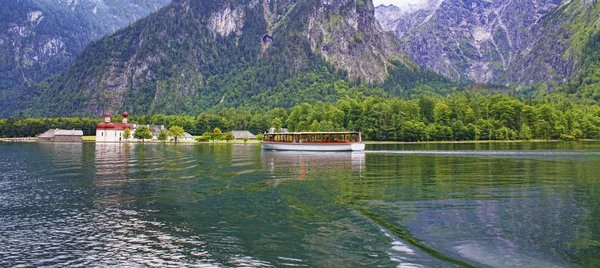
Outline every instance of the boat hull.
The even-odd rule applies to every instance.
[[[304,143],[290,143],[270,142],[266,142],[262,141],[261,144],[262,149],[267,150],[272,150],[295,151],[363,151],[365,147],[365,143],[355,143],[333,144],[326,144]]]

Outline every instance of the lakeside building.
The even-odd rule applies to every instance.
[[[152,134],[152,140],[157,140],[158,138],[159,133],[162,131],[168,131],[164,125],[151,125],[147,124],[146,126],[147,126]],[[138,124],[133,124],[133,129],[132,136],[140,125]]]
[[[54,129],[50,129],[38,137],[38,141],[64,142],[82,142],[83,130],[72,130]]]
[[[125,129],[129,129],[131,131],[133,128],[127,122],[128,113],[124,111],[123,116],[123,123],[117,122],[110,122],[110,113],[105,113],[104,117],[105,121],[98,124],[96,130],[96,142],[121,142],[127,140],[123,137]],[[131,140],[133,136],[133,132],[132,131],[131,136],[128,140]]]
[[[256,140],[256,136],[250,132],[246,130],[234,130],[232,131],[231,131],[234,137],[234,140],[244,140],[245,138],[249,140]]]
[[[179,141],[194,141],[194,135],[193,137],[190,133],[186,132],[185,131],[183,136],[179,138]]]

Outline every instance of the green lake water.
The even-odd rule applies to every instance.
[[[600,142],[548,143],[368,144],[366,153],[262,152],[258,144],[134,144],[52,143],[0,144],[0,266],[38,267],[43,266],[118,266],[283,267],[287,266],[318,267],[600,267]]]

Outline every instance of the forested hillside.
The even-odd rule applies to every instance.
[[[0,107],[8,107],[28,87],[50,76],[64,71],[73,61],[90,41],[96,39],[127,25],[132,22],[167,4],[171,0],[91,0],[69,1],[43,0],[19,0],[15,1],[3,1],[0,10]],[[0,115],[7,112],[0,108]]]

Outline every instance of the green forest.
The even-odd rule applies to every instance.
[[[304,103],[288,109],[278,108],[263,111],[244,108],[222,108],[203,112],[197,115],[154,115],[130,116],[130,123],[172,126],[180,126],[193,135],[201,135],[205,132],[212,132],[214,128],[219,128],[224,132],[235,130],[248,130],[256,134],[265,132],[270,128],[286,128],[290,131],[362,131],[364,139],[370,141],[437,141],[557,139],[566,140],[589,139],[600,139],[600,107],[593,102],[586,103],[562,93],[553,93],[530,99],[519,98],[502,94],[494,94],[463,92],[456,92],[444,97],[439,95],[430,97],[424,95],[414,100],[408,100],[397,97],[391,98],[376,96],[371,96],[360,99],[347,97],[334,102],[324,102]],[[30,137],[38,135],[51,128],[76,129],[83,129],[85,135],[95,135],[95,125],[100,122],[102,118],[9,118],[0,120],[0,137]],[[118,122],[123,119],[118,115],[111,119]]]

